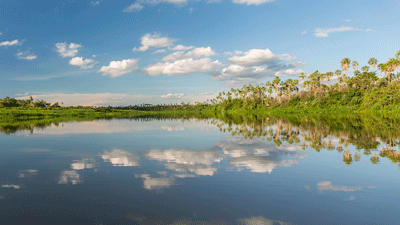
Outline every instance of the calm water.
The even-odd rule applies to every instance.
[[[375,131],[362,128],[355,129],[356,125],[326,125],[323,120],[312,123],[306,120],[298,123],[285,120],[265,118],[256,122],[238,122],[210,120],[118,120],[62,123],[41,128],[23,129],[10,134],[0,133],[0,224],[74,224],[286,224],[400,224],[400,170],[397,155],[399,148],[394,145],[399,141],[395,131]],[[352,158],[344,156],[347,148]],[[373,158],[375,152],[380,159]],[[386,148],[385,154],[379,151]]]

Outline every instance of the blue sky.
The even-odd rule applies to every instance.
[[[251,83],[256,84],[279,76],[283,79],[297,77],[300,72],[333,71],[340,68],[340,60],[345,57],[358,61],[363,67],[370,57],[376,57],[380,63],[393,57],[400,48],[400,2],[396,0],[299,1],[291,0],[224,0],[220,1],[160,0],[115,1],[107,0],[96,1],[84,0],[42,1],[0,0],[0,97],[20,97],[31,96],[52,102],[61,101],[66,105],[126,105],[146,102],[151,103],[189,102],[203,101],[214,96],[217,92]]]

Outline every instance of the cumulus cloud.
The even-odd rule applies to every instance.
[[[301,73],[302,73],[306,72],[300,69],[295,70],[293,69],[289,69],[285,70],[279,71],[275,73],[275,76],[284,76],[299,75]]]
[[[258,5],[271,2],[273,2],[276,0],[233,0],[233,3],[238,4],[254,5]]]
[[[158,63],[147,67],[142,70],[150,76],[167,75],[171,76],[172,75],[183,75],[197,73],[208,73],[215,72],[223,65],[217,60],[213,61],[209,58],[204,58],[196,60],[192,58],[184,59],[173,62]]]
[[[183,51],[176,52],[166,56],[161,60],[165,61],[174,61],[183,59],[194,58],[199,58],[208,57],[216,55],[216,52],[213,50],[208,46],[209,47],[204,47],[196,48],[193,50],[186,53]]]
[[[77,66],[81,68],[82,69],[90,69],[94,67],[98,62],[92,59],[83,59],[83,57],[74,57],[76,58],[72,58],[69,62],[70,65]]]
[[[176,40],[177,39],[173,39],[166,37],[161,37],[161,35],[157,33],[152,34],[154,35],[148,33],[141,37],[141,44],[142,46],[138,48],[133,48],[133,51],[145,51],[149,49],[150,47],[159,48],[171,47]]]
[[[194,46],[186,46],[182,45],[178,45],[170,49],[176,51],[189,50],[194,48]]]
[[[133,3],[135,4],[132,4],[123,10],[125,12],[137,12],[143,9],[144,8],[141,4],[137,3]]]
[[[100,1],[91,1],[91,3],[94,7],[95,6],[100,4]]]
[[[365,30],[357,28],[346,26],[348,27],[343,26],[342,27],[336,28],[328,28],[324,29],[320,28],[316,28],[315,31],[314,35],[317,37],[321,37],[324,38],[329,37],[329,34],[334,33],[349,31],[364,31],[368,32],[373,30],[371,29],[367,29]]]
[[[36,55],[32,53],[29,52],[31,51],[26,51],[22,52],[18,52],[15,56],[19,59],[24,60],[33,60],[37,58],[37,55]]]
[[[292,61],[296,59],[287,54],[277,55],[273,53],[268,49],[252,49],[247,52],[246,52],[244,56],[233,56],[227,60],[233,64],[244,66],[259,66],[263,65],[280,61]]]
[[[138,65],[138,60],[136,59],[124,59],[126,60],[118,61],[111,61],[109,65],[110,66],[103,66],[98,72],[98,73],[102,73],[103,76],[109,75],[112,77],[117,77],[133,71],[137,69],[138,68],[137,63]]]
[[[176,98],[174,99],[179,99],[183,97],[184,95],[184,93],[175,94],[169,93],[170,94],[162,95],[161,94],[161,98],[167,99]]]
[[[163,53],[166,52],[166,49],[161,49],[154,51],[153,54]]]
[[[118,149],[114,149],[111,151],[104,151],[102,155],[101,154],[102,159],[106,162],[108,161],[115,166],[121,166],[128,167],[139,166],[139,157],[129,152]]]
[[[11,46],[18,45],[22,44],[22,42],[18,40],[14,40],[12,41],[8,41],[0,42],[0,47],[7,47]]]
[[[227,85],[232,86],[239,86],[244,84],[255,83],[259,82],[266,77],[281,76],[297,75],[304,71],[296,69],[295,68],[305,65],[302,62],[292,63],[288,63],[297,59],[289,54],[284,54],[278,55],[273,53],[268,49],[252,49],[240,56],[236,55],[227,60],[232,64],[227,67],[222,69],[221,73],[214,75],[212,79],[222,81]],[[234,52],[237,54],[241,52]]]
[[[317,183],[317,189],[320,191],[337,191],[348,192],[361,191],[363,188],[359,186],[345,186],[333,185],[331,181],[324,181]]]
[[[55,44],[56,48],[57,48],[57,52],[63,57],[61,58],[70,57],[75,57],[78,53],[78,49],[82,47],[83,46],[78,44],[72,43],[71,42],[68,46],[66,42],[62,43],[59,43]]]

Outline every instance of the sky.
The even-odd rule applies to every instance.
[[[157,104],[161,103],[202,102],[213,97],[219,92],[249,84],[257,84],[271,80],[277,75],[282,79],[297,78],[300,73],[324,72],[340,70],[340,60],[347,57],[358,62],[363,67],[371,57],[378,58],[378,63],[390,60],[400,48],[400,0],[332,0],[328,1],[314,0],[196,0],[98,0],[43,0],[39,1],[19,0],[0,0],[0,98],[6,97],[43,99],[49,102],[62,102],[66,105],[106,106],[111,105],[132,105],[144,103]]]

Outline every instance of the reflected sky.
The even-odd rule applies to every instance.
[[[313,133],[291,127],[274,124],[265,128],[265,136],[250,137],[248,132],[258,128],[249,126],[236,134],[225,125],[226,132],[220,131],[222,127],[209,120],[200,121],[192,120],[187,121],[175,120],[158,121],[112,120],[102,121],[64,123],[39,130],[27,135],[23,132],[10,135],[0,135],[1,146],[0,151],[0,213],[4,214],[16,209],[18,217],[10,215],[0,218],[1,222],[15,221],[20,223],[28,221],[56,221],[59,215],[68,211],[77,223],[96,224],[283,224],[390,224],[398,218],[400,194],[399,168],[390,158],[381,157],[378,164],[371,163],[370,156],[361,155],[361,159],[349,165],[342,161],[346,148],[354,158],[357,152],[364,153],[350,143],[342,143],[341,137],[329,136],[321,137],[318,144],[311,137]],[[54,214],[35,218],[33,211],[43,212],[50,208],[55,209]],[[335,150],[338,145],[344,146],[342,151]],[[80,217],[78,211],[85,212],[87,216]],[[322,146],[320,152],[311,146]],[[23,204],[27,211],[20,211]],[[336,145],[333,150],[328,145]]]

